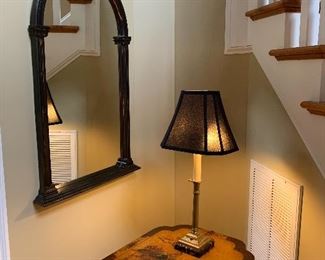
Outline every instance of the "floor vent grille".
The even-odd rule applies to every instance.
[[[302,194],[303,189],[302,186],[296,184],[284,178],[254,161],[251,161],[250,191],[250,204],[248,241],[249,249],[254,255],[256,260],[293,260],[298,259],[299,236]]]

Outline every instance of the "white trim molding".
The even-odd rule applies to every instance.
[[[226,4],[225,27],[225,47],[224,54],[243,54],[252,52],[252,48],[248,41],[248,18],[244,15],[248,9],[248,0],[226,0]]]
[[[10,260],[9,236],[8,229],[8,225],[7,210],[6,201],[5,182],[4,174],[3,161],[2,151],[1,132],[1,128],[0,130],[0,260]]]

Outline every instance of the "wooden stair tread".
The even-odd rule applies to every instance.
[[[314,46],[309,46],[292,48],[276,49],[270,51],[269,53],[270,55],[275,57],[278,61],[285,60],[296,60],[317,59],[324,59],[325,57],[325,45],[316,45]]]
[[[93,1],[91,0],[67,0],[71,3],[69,4],[89,4]]]
[[[306,109],[312,114],[318,115],[325,116],[325,102],[319,102],[305,101],[301,103],[301,107]]]
[[[275,2],[265,6],[260,7],[256,9],[251,10],[247,12],[246,11],[246,16],[251,18],[253,21],[280,14],[283,13],[293,13],[291,12],[297,13],[301,12],[301,0],[280,0],[282,1]]]
[[[52,25],[48,26],[49,28],[49,32],[52,33],[77,33],[79,30],[79,26],[73,26],[57,25]]]

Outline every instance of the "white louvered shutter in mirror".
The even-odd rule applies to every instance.
[[[77,177],[77,131],[73,130],[64,130],[60,131],[49,131],[50,145],[50,157],[51,161],[52,181],[54,184],[64,183],[74,179]]]
[[[250,195],[249,231],[248,240],[249,249],[254,255],[256,260],[296,260],[298,256],[298,248],[302,193],[302,187],[284,178],[252,160],[251,165]]]

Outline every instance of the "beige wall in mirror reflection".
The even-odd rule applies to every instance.
[[[44,18],[44,24],[46,25],[50,25],[54,24],[53,21],[53,1],[60,1],[61,13],[61,17],[63,17],[70,12],[71,8],[71,7],[70,3],[66,0],[47,0],[45,9]]]
[[[109,12],[111,12],[108,2],[104,1],[101,4],[101,55],[98,57],[80,57],[49,80],[49,85],[53,99],[63,121],[63,125],[58,125],[50,126],[50,130],[78,130],[78,177],[80,177],[111,166],[116,163],[119,155],[119,122],[118,99],[118,76],[117,49],[112,40],[116,32],[114,17]]]

